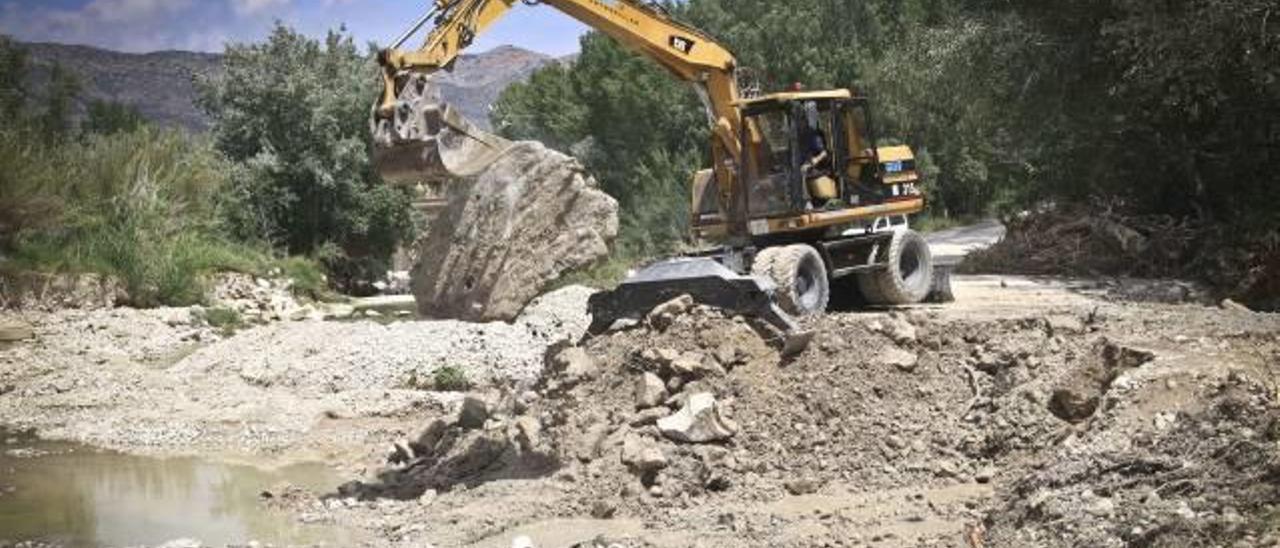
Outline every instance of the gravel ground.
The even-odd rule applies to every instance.
[[[1003,277],[958,278],[956,304],[894,313],[834,314],[810,323],[818,337],[802,355],[786,361],[737,321],[702,311],[680,316],[669,329],[639,328],[589,340],[581,349],[591,365],[556,365],[547,371],[535,396],[486,397],[489,419],[408,433],[412,456],[399,455],[352,488],[296,497],[290,506],[309,520],[367,532],[371,546],[510,546],[513,539],[527,534],[540,546],[608,545],[631,546],[992,546],[1275,546],[1280,540],[1280,452],[1276,359],[1280,352],[1280,317],[1227,308],[1123,302],[1072,289],[1076,284]],[[643,416],[673,414],[693,392],[711,392],[738,429],[730,439],[705,445],[675,442]],[[661,376],[674,396],[663,405],[639,411],[636,385],[644,370]],[[674,366],[653,365],[664,355],[701,356],[690,363],[719,364],[700,373],[674,375]]]
[[[955,277],[957,303],[899,311],[834,314],[809,322],[817,337],[802,355],[787,361],[742,323],[707,310],[681,315],[666,329],[642,327],[584,341],[572,360],[542,359],[553,342],[582,334],[587,289],[570,288],[548,295],[511,324],[332,322],[306,321],[258,326],[228,338],[191,320],[190,310],[75,312],[29,315],[37,338],[0,349],[0,422],[34,427],[42,434],[144,453],[248,455],[329,462],[356,483],[325,493],[281,486],[267,504],[304,522],[348,530],[368,546],[507,546],[524,534],[543,547],[617,543],[621,546],[1073,546],[1276,546],[1280,539],[1280,317],[1218,305],[1130,303],[1093,284],[1005,276]],[[651,422],[657,415],[675,413],[692,393],[711,392],[737,430],[729,439],[707,444],[676,443]],[[442,365],[458,366],[485,385],[468,395],[409,389],[407,379],[426,376]],[[673,398],[640,412],[636,388],[643,370],[660,376]],[[434,420],[457,421],[465,396],[483,403],[483,415],[434,431]],[[696,373],[683,373],[663,355],[692,356]]]
[[[455,401],[458,396],[421,390],[438,367],[460,368],[469,380],[482,386],[531,380],[539,370],[546,346],[561,340],[580,338],[586,327],[586,300],[593,290],[571,286],[539,298],[513,323],[470,324],[452,321],[404,321],[385,324],[369,320],[332,322],[313,320],[270,323],[225,336],[199,319],[198,309],[67,311],[27,314],[16,317],[35,327],[36,339],[0,350],[0,422],[19,428],[34,428],[43,436],[135,452],[170,454],[218,452],[268,454],[301,444],[329,453],[327,435],[335,443],[361,443],[365,437],[355,432],[315,428],[326,420],[396,417]]]

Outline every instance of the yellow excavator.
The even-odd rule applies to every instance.
[[[658,63],[678,79],[690,83],[704,104],[711,131],[711,166],[692,175],[691,238],[717,246],[708,251],[651,265],[591,303],[595,331],[619,319],[632,318],[682,293],[724,308],[760,314],[784,331],[798,332],[790,317],[822,314],[832,300],[877,305],[902,305],[922,302],[934,289],[934,267],[928,244],[908,227],[908,216],[925,208],[914,153],[907,146],[877,146],[868,101],[848,89],[806,91],[800,88],[765,94],[747,82],[732,53],[712,37],[671,17],[660,5],[632,0],[543,0],[539,3],[555,8]],[[482,32],[512,9],[518,0],[435,0],[433,8],[379,56],[385,88],[372,116],[377,163],[390,178],[439,168],[436,145],[443,134],[465,138],[469,129],[444,109],[431,85],[431,74],[450,69],[458,56]],[[400,49],[406,42],[430,25],[423,47],[415,50]]]

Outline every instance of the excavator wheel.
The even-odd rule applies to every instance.
[[[929,295],[933,285],[934,269],[932,255],[927,241],[918,233],[905,229],[894,234],[887,252],[886,267],[880,270],[859,275],[859,285],[867,301],[871,304],[894,306],[916,304],[922,302]]]
[[[768,248],[759,253],[753,266],[753,274],[765,277],[773,281],[776,286],[775,298],[779,306],[788,313],[800,317],[809,317],[825,312],[830,296],[830,286],[825,265],[817,251],[813,247],[806,245],[791,245],[791,246]]]

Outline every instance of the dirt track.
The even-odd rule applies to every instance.
[[[410,348],[323,350],[364,331],[368,346],[407,327],[306,322],[255,328],[217,343],[208,329],[185,324],[180,311],[92,313],[85,317],[33,316],[38,339],[0,350],[3,422],[36,428],[43,434],[154,454],[202,454],[285,462],[321,459],[347,478],[363,480],[333,493],[281,488],[268,504],[307,522],[338,526],[373,546],[510,546],[513,538],[529,534],[538,546],[566,546],[600,537],[628,546],[855,545],[898,546],[970,546],[970,539],[985,539],[985,546],[1274,545],[1280,496],[1280,424],[1276,410],[1280,317],[1192,304],[1143,304],[1110,299],[1093,284],[994,276],[956,278],[957,303],[898,312],[837,313],[812,323],[818,338],[804,354],[784,363],[766,341],[744,325],[706,310],[680,315],[670,329],[632,329],[585,342],[595,374],[572,376],[555,368],[535,386],[523,357],[575,328],[554,314],[510,328],[480,326],[454,334],[436,330],[430,346],[516,344],[510,351],[479,355],[471,367],[494,414],[483,429],[453,432],[452,446],[387,462],[395,441],[414,441],[433,419],[453,414],[463,396],[431,393],[403,385],[401,375],[433,368]],[[658,348],[700,355],[729,371],[707,374],[673,392],[711,391],[739,430],[728,442],[704,445],[676,444],[636,420],[634,381]],[[667,465],[658,473],[638,473],[619,457],[627,440],[659,449]],[[296,347],[289,332],[322,329],[315,353]],[[537,439],[512,441],[521,421],[539,424]],[[578,307],[569,299],[553,309]]]

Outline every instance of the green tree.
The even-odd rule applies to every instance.
[[[16,44],[8,37],[0,35],[0,115],[3,119],[0,128],[10,128],[16,126],[25,115],[25,106],[28,95],[26,84],[28,73],[28,52]]]
[[[77,77],[56,62],[50,68],[49,81],[41,101],[44,107],[38,120],[38,125],[46,142],[53,143],[60,143],[69,137],[73,128],[73,113],[74,103],[82,88]]]
[[[87,134],[110,136],[119,133],[129,133],[137,130],[146,124],[146,120],[138,110],[132,106],[109,101],[93,100],[87,105],[87,117],[80,128]]]
[[[240,238],[266,240],[290,253],[321,257],[340,286],[349,290],[383,275],[397,247],[413,235],[407,194],[383,184],[371,166],[367,119],[370,100],[375,96],[376,70],[371,54],[362,54],[348,35],[333,31],[323,42],[310,39],[279,24],[265,43],[228,46],[222,75],[200,82],[201,103],[214,120],[213,133],[219,150],[236,163],[224,210],[232,229]]]

